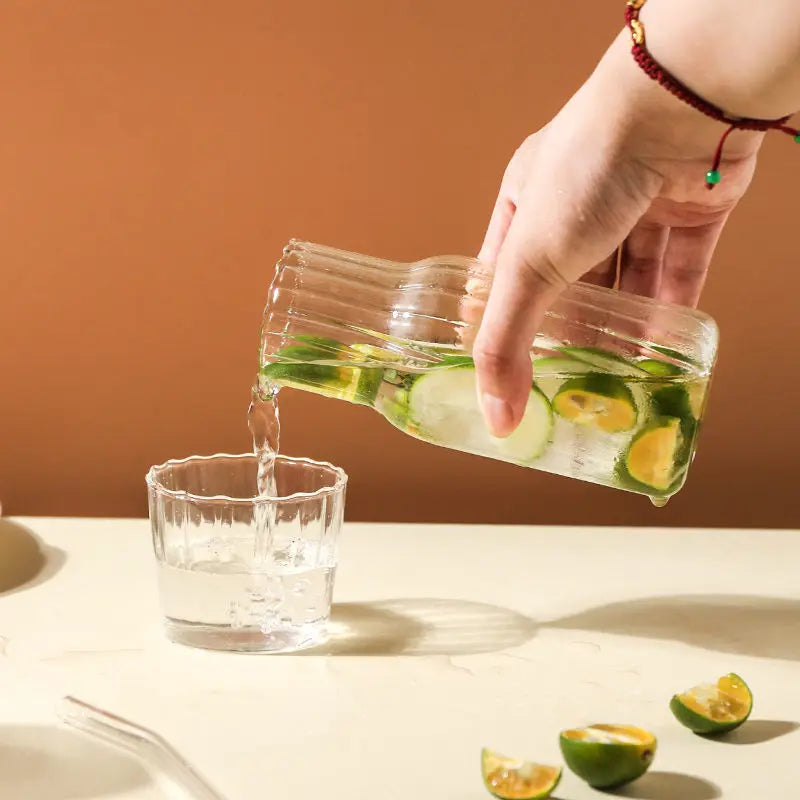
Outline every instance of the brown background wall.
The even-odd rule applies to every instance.
[[[622,2],[554,4],[517,0],[499,3],[431,0],[398,3],[157,0],[4,0],[0,13],[0,292],[0,494],[6,514],[140,515],[146,513],[143,475],[148,465],[176,455],[248,449],[245,417],[262,307],[275,258],[291,235],[400,260],[477,251],[506,159],[524,136],[548,120],[579,84],[620,25]],[[340,462],[350,473],[349,518],[368,519],[689,525],[799,526],[800,398],[796,197],[800,183],[800,151],[777,135],[765,147],[759,177],[724,237],[702,305],[722,326],[723,348],[700,450],[686,489],[664,510],[655,510],[642,498],[438,449],[406,438],[367,410],[296,393],[283,399],[284,450]]]

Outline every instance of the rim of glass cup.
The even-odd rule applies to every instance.
[[[335,478],[332,484],[320,488],[312,492],[297,492],[286,495],[279,494],[266,496],[234,497],[225,494],[211,495],[202,495],[182,490],[169,489],[162,485],[157,477],[159,472],[167,468],[184,464],[194,461],[210,461],[222,458],[241,460],[246,459],[256,460],[257,456],[251,453],[239,454],[218,453],[204,456],[194,455],[179,459],[169,459],[163,463],[151,466],[145,477],[146,484],[159,494],[174,499],[205,503],[211,502],[231,504],[248,505],[289,501],[331,495],[343,490],[347,484],[348,476],[342,468],[326,461],[319,461],[305,457],[295,457],[278,454],[275,459],[333,470]]]

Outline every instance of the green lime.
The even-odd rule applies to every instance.
[[[481,752],[481,765],[484,784],[490,793],[501,800],[532,800],[549,797],[561,779],[562,771],[560,767],[545,766],[504,756],[485,748]]]
[[[674,695],[670,703],[670,708],[678,721],[695,733],[703,735],[713,735],[727,732],[736,728],[746,721],[752,710],[752,694],[745,681],[733,672],[719,678],[716,684],[700,684],[680,694]]]
[[[654,359],[643,359],[636,362],[637,366],[649,373],[656,376],[671,377],[687,373],[686,370],[672,363]]]
[[[367,356],[367,362],[396,363],[402,360],[402,357],[392,350],[373,345],[356,343],[352,345],[351,349],[360,355]]]
[[[667,492],[681,476],[684,464],[682,456],[685,450],[685,438],[680,418],[668,417],[656,417],[634,437],[624,457],[623,463],[624,471],[637,484],[659,492]]]
[[[597,373],[590,373],[565,381],[553,398],[553,408],[561,416],[576,424],[597,429],[607,433],[614,433],[630,430],[635,426],[637,419],[637,409],[632,393],[622,380],[616,376]]]
[[[307,390],[328,397],[345,400],[358,404],[371,405],[377,396],[380,387],[383,371],[376,368],[365,368],[319,364],[308,362],[301,363],[275,362],[262,368],[261,373],[264,377],[280,386]]]
[[[560,745],[562,753],[569,768],[592,787],[604,789],[617,787],[635,780],[645,773],[653,761],[657,744],[655,736],[647,731],[631,725],[598,724],[583,728],[565,730],[560,735]]]

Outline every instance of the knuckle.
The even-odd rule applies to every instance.
[[[491,380],[503,379],[514,371],[514,364],[512,359],[508,354],[490,345],[479,346],[473,351],[473,357],[477,368],[480,373]]]
[[[517,254],[517,270],[520,278],[526,282],[528,291],[532,294],[542,289],[563,290],[570,281],[559,264],[562,260],[551,256],[548,252],[543,251],[533,254],[522,251]]]

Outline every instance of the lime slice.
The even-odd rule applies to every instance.
[[[671,488],[681,474],[682,460],[681,456],[685,449],[685,442],[680,419],[673,417],[658,417],[634,437],[624,459],[624,469],[633,481],[649,489],[665,492]]]
[[[562,769],[558,767],[546,766],[507,757],[484,748],[481,755],[481,765],[484,784],[490,793],[501,800],[532,800],[549,797],[561,779]]]
[[[654,359],[643,359],[636,362],[638,367],[653,375],[660,376],[676,376],[684,373],[687,371],[674,364],[667,362]]]
[[[324,337],[300,334],[291,337],[296,341],[301,342],[317,351],[321,351],[326,354],[328,358],[336,358],[338,354],[342,352],[344,346],[340,341],[328,337]],[[284,353],[291,348],[285,348],[280,352]]]
[[[675,384],[656,389],[652,394],[651,399],[652,408],[655,415],[665,417],[676,417],[683,420],[692,421],[695,417],[691,404],[689,394],[685,385]]]
[[[596,724],[588,727],[563,731],[560,735],[560,747],[568,767],[591,786],[597,788],[613,788],[635,780],[645,773],[653,761],[657,743],[654,735],[643,729],[629,725]]]
[[[567,380],[561,387],[553,398],[553,408],[561,416],[575,424],[590,427],[609,433],[614,433],[630,430],[635,426],[637,419],[637,409],[632,393],[621,379],[615,376],[595,373],[585,375]]]
[[[274,355],[277,360],[263,366],[260,371],[262,377],[279,386],[302,389],[325,396],[365,405],[372,405],[377,397],[383,374],[382,368],[374,368],[351,366],[340,357],[346,353],[341,344],[335,340],[308,336],[295,336],[303,344],[284,347]]]
[[[690,383],[687,387],[687,393],[689,396],[689,406],[695,419],[700,419],[705,409],[707,388],[708,388],[708,380],[697,380]]]
[[[746,721],[752,711],[752,695],[748,686],[738,675],[731,673],[718,679],[717,684],[702,684],[694,687],[683,693],[674,695],[670,703],[670,708],[678,721],[695,733],[705,735],[721,734],[736,728]]]
[[[381,384],[382,369],[336,366],[325,364],[275,362],[262,368],[261,375],[282,387],[301,389],[332,398],[345,400],[359,404],[370,405],[374,402]]]
[[[396,363],[402,360],[402,356],[391,350],[377,346],[366,344],[352,344],[351,349],[361,355],[367,356],[369,361],[375,361],[385,363]]]

